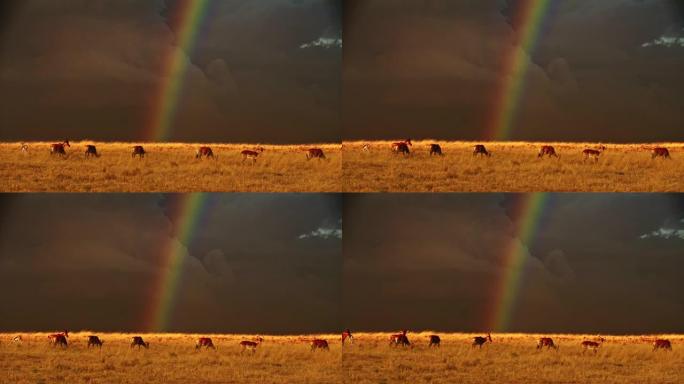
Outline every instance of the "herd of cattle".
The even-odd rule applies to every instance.
[[[71,147],[69,140],[65,140],[60,143],[54,143],[50,145],[50,155],[58,156],[63,158],[67,158],[67,148]],[[262,147],[257,147],[252,149],[246,149],[241,151],[242,162],[249,160],[256,162],[261,153],[266,150]],[[304,148],[300,150],[305,151],[307,160],[316,159],[326,159],[324,151],[320,148]],[[199,159],[203,158],[214,159],[218,158],[210,147],[206,146],[200,146],[195,154],[195,158]],[[98,151],[96,145],[86,145],[84,153],[85,158],[98,158],[102,155]],[[131,157],[135,159],[136,155],[139,159],[143,159],[148,153],[142,145],[136,145],[132,147]],[[26,144],[22,144],[20,150],[24,153],[29,153],[29,146]]]
[[[408,331],[404,330],[400,333],[390,335],[389,342],[390,347],[413,347],[407,335]],[[48,335],[48,340],[52,346],[66,348],[68,347],[69,332],[65,331]],[[605,342],[605,338],[599,336],[593,340],[583,340],[580,345],[583,352],[590,351],[597,352],[601,345]],[[297,341],[307,342],[310,346],[311,351],[322,350],[329,350],[328,340],[318,338],[310,339],[301,338]],[[239,343],[242,352],[256,352],[258,346],[263,342],[263,338],[258,336],[251,340],[244,340]],[[540,337],[535,349],[553,349],[557,351],[559,347],[551,337]],[[663,350],[672,351],[672,343],[667,339],[654,339],[652,351]],[[217,349],[210,337],[199,337],[195,345],[195,349]],[[473,337],[471,345],[472,349],[479,346],[480,350],[484,344],[493,342],[491,335]],[[131,340],[130,348],[142,348],[149,349],[150,343],[145,341],[142,336],[134,336]],[[350,330],[346,328],[341,335],[341,345],[354,344],[354,338]],[[87,347],[102,347],[104,342],[97,335],[89,335],[87,341]],[[441,346],[441,337],[433,334],[428,336],[429,341],[428,348]],[[23,341],[22,335],[13,337],[13,343],[20,345]]]
[[[406,139],[406,140],[392,143],[391,148],[392,152],[396,154],[411,155],[412,139]],[[597,162],[600,156],[607,148],[602,145],[595,148],[587,148],[582,151],[583,160],[593,160]],[[545,156],[550,157],[561,158],[554,147],[549,145],[542,145],[537,155],[538,158],[542,158]],[[652,159],[659,158],[670,159],[670,153],[668,149],[663,147],[646,148],[650,151]],[[472,156],[491,157],[493,153],[482,144],[476,144],[472,153]],[[443,156],[444,154],[440,145],[435,143],[430,143],[427,148],[430,156]],[[370,144],[364,144],[361,149],[365,152],[370,152],[371,148]]]

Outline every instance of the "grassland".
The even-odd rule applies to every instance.
[[[684,335],[660,335],[673,341],[673,351],[653,351],[650,343],[640,336],[606,336],[606,341],[597,352],[582,352],[580,342],[596,335],[550,335],[559,346],[559,350],[536,350],[537,334],[492,334],[493,343],[484,345],[481,349],[471,347],[472,334],[441,334],[442,344],[440,348],[428,348],[428,333],[408,333],[412,348],[388,346],[388,333],[355,333],[355,344],[342,347],[338,335],[316,335],[330,342],[330,350],[312,352],[304,339],[314,336],[266,336],[255,353],[242,353],[238,344],[240,340],[253,339],[252,335],[211,335],[217,350],[195,350],[194,345],[198,335],[182,334],[153,334],[141,335],[151,344],[149,349],[130,349],[130,334],[98,334],[104,342],[102,349],[86,347],[88,332],[70,333],[68,349],[49,346],[46,333],[23,334],[23,342],[20,346],[10,341],[16,334],[0,334],[0,383],[234,383],[252,382],[269,383],[534,383],[683,383],[684,379]]]
[[[339,192],[341,188],[341,157],[339,144],[318,144],[285,146],[261,145],[265,150],[254,164],[251,160],[242,161],[241,150],[256,148],[256,144],[192,144],[188,143],[144,144],[147,154],[143,160],[131,156],[133,143],[70,142],[71,146],[66,149],[68,157],[50,156],[50,142],[32,142],[27,153],[20,151],[21,143],[0,143],[0,191],[5,192]],[[195,159],[195,153],[201,145],[210,146],[217,157],[213,159]],[[303,149],[318,147],[323,149],[327,158],[307,160]],[[85,158],[85,144],[95,144],[101,157]]]
[[[9,342],[16,334],[0,336],[0,383],[26,384],[47,383],[179,383],[331,383],[340,382],[341,347],[339,342],[331,343],[329,351],[311,351],[309,345],[295,337],[264,337],[264,341],[253,354],[249,352],[242,353],[238,343],[242,340],[252,340],[254,335],[210,335],[217,350],[194,350],[197,335],[179,334],[156,334],[142,335],[150,344],[149,349],[130,348],[131,334],[98,334],[104,343],[102,348],[87,348],[87,337],[90,333],[79,333],[70,333],[68,349],[48,345],[47,334],[22,334],[23,342],[20,346]],[[331,341],[338,336],[326,335],[317,335]]]
[[[481,349],[471,347],[473,334],[441,334],[442,344],[440,348],[428,348],[428,333],[408,334],[414,348],[388,347],[388,334],[370,334],[355,334],[355,345],[344,348],[343,359],[344,374],[349,383],[504,383],[508,384],[529,383],[684,383],[684,354],[681,349],[684,336],[666,335],[673,343],[673,350],[669,352],[661,351],[653,352],[650,344],[639,337],[606,337],[606,341],[595,354],[591,352],[582,353],[580,342],[597,336],[569,335],[550,335],[559,346],[558,350],[536,350],[536,344],[540,335],[522,334],[492,334],[493,343],[484,345]]]
[[[597,148],[599,143],[543,143],[554,147],[560,158],[537,158],[542,143],[522,142],[484,142],[492,157],[473,156],[474,142],[449,142],[427,141],[413,142],[410,155],[395,154],[390,150],[391,141],[343,142],[343,191],[349,192],[680,192],[684,190],[684,143],[634,144],[604,144],[607,148],[596,162],[583,160],[582,151],[586,148]],[[650,148],[662,145],[670,150],[671,159],[651,159]],[[429,156],[429,143],[439,143],[443,151],[443,156]],[[370,144],[369,152],[362,149],[364,144]]]

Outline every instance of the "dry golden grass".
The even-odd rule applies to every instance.
[[[598,143],[543,143],[554,146],[560,158],[536,158],[542,143],[521,142],[483,142],[492,153],[491,157],[472,156],[475,142],[454,142],[422,141],[414,142],[409,156],[391,153],[391,141],[345,142],[343,146],[343,191],[348,192],[542,192],[550,191],[615,192],[684,192],[684,143],[634,144],[605,144],[607,149],[596,163],[582,159],[582,151],[586,148],[597,148]],[[664,146],[670,149],[671,160],[651,159],[650,151],[644,147]],[[439,143],[445,156],[429,156],[429,143]],[[370,144],[370,152],[362,151],[363,144]]]
[[[242,353],[238,343],[242,340],[252,340],[254,335],[209,335],[216,346],[216,350],[194,350],[198,335],[180,334],[142,334],[143,338],[150,343],[149,349],[130,348],[131,334],[98,334],[104,343],[102,348],[87,348],[87,332],[69,334],[69,346],[65,349],[48,345],[47,333],[22,334],[24,340],[21,345],[12,344],[11,340],[16,334],[0,334],[0,383],[26,384],[49,383],[183,383],[329,383],[340,382],[341,347],[337,335],[316,335],[331,342],[329,351],[312,351],[306,342],[298,341],[298,337],[264,337],[264,341],[253,354],[249,352]]]
[[[487,344],[480,349],[471,347],[473,334],[441,334],[442,346],[438,348],[428,348],[428,333],[408,334],[414,348],[388,347],[388,334],[355,334],[355,345],[344,347],[343,360],[344,373],[350,383],[504,383],[508,384],[525,383],[684,383],[684,355],[682,351],[684,335],[663,335],[673,341],[673,350],[652,352],[652,346],[639,336],[625,337],[608,337],[596,354],[592,352],[583,353],[580,346],[581,341],[597,337],[578,335],[550,335],[559,346],[558,350],[536,350],[536,344],[540,335],[522,334],[492,334],[493,343]]]
[[[22,334],[24,341],[20,346],[10,342],[16,334],[0,334],[0,382],[5,383],[240,383],[244,382],[275,383],[331,383],[342,382],[365,383],[615,383],[682,383],[684,368],[684,335],[660,335],[672,341],[674,350],[653,352],[651,343],[640,336],[604,336],[606,341],[597,352],[582,352],[580,341],[594,339],[596,335],[550,335],[559,346],[559,350],[536,350],[538,334],[492,334],[493,342],[479,349],[471,347],[472,334],[441,334],[442,344],[441,348],[427,348],[429,332],[407,334],[414,345],[410,348],[388,346],[388,333],[355,333],[355,344],[342,347],[338,335],[315,335],[329,341],[330,351],[311,351],[308,344],[301,339],[315,336],[266,336],[255,353],[242,353],[238,343],[242,340],[252,340],[254,335],[211,335],[217,350],[195,350],[194,346],[198,335],[182,334],[142,334],[150,344],[149,350],[130,348],[130,334],[98,334],[105,344],[101,349],[86,347],[88,332],[70,333],[68,349],[49,346],[46,333]]]
[[[255,144],[192,144],[188,143],[144,144],[147,153],[145,159],[131,158],[133,143],[72,142],[66,158],[50,155],[50,142],[30,142],[28,154],[20,151],[21,143],[0,143],[0,190],[4,192],[237,192],[336,192],[341,190],[341,157],[339,144],[271,145],[259,145],[266,149],[254,164],[249,160],[243,163],[240,153],[243,149],[254,149]],[[327,160],[307,160],[303,149],[317,147],[324,149]],[[195,154],[200,145],[210,145],[217,159],[195,159]],[[95,144],[102,157],[86,159],[84,155],[86,144]]]

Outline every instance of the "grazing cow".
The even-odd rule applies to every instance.
[[[29,146],[27,144],[23,143],[22,142],[20,149],[21,152],[25,154],[27,154],[29,150]]]
[[[348,329],[347,329],[342,332],[341,339],[342,345],[344,346],[346,341],[348,340],[349,344],[353,344],[353,336],[350,330]]]
[[[441,147],[439,144],[430,144],[430,149],[429,153],[431,157],[433,155],[437,155],[441,156],[443,155]]]
[[[488,151],[484,145],[480,144],[474,146],[473,156],[475,156],[479,155],[484,156],[491,157],[491,152]]]
[[[89,335],[88,338],[87,346],[88,348],[93,347],[97,347],[101,348],[103,343],[98,336],[94,335]]]
[[[253,160],[253,162],[256,162],[257,158],[264,149],[260,147],[253,150],[243,150],[241,153],[243,160],[242,158],[243,163],[248,158]]]
[[[318,349],[325,350],[329,350],[329,346],[327,341],[322,339],[315,339],[311,341],[311,351],[314,351]]]
[[[401,152],[399,149],[402,145],[407,147],[412,146],[412,143],[410,138],[400,142],[395,142],[391,144],[391,148],[393,152],[397,152],[397,153]]]
[[[410,150],[408,145],[405,143],[397,143],[399,144],[395,147],[393,147],[393,150],[395,154],[400,154],[408,155],[410,154]]]
[[[592,159],[596,162],[598,161],[599,157],[604,150],[605,150],[605,146],[601,146],[597,148],[599,149],[584,149],[583,151],[584,161],[589,160],[587,159]]]
[[[211,338],[207,337],[200,337],[197,342],[195,347],[196,349],[200,349],[205,346],[205,349],[215,349],[215,347],[213,343]]]
[[[139,156],[140,159],[144,158],[144,157],[146,154],[146,152],[143,146],[137,145],[133,147],[132,156],[133,159],[135,156]]]
[[[85,157],[87,158],[92,156],[100,158],[100,154],[98,153],[95,145],[87,145],[86,148],[85,153]]]
[[[135,336],[132,338],[132,342],[130,346],[132,348],[136,346],[137,346],[139,350],[141,346],[147,349],[149,348],[149,342],[145,342],[141,336]]]
[[[547,347],[547,349],[551,349],[552,348],[558,350],[558,346],[554,344],[554,342],[552,338],[546,337],[541,337],[539,340],[536,348],[538,349],[542,349],[543,347]]]
[[[407,336],[406,335],[408,331],[403,329],[402,333],[390,335],[390,346],[409,346],[411,345],[409,340]]]
[[[51,144],[51,148],[50,153],[52,155],[58,155],[63,157],[67,155],[65,149],[66,147],[70,147],[69,141],[65,140],[64,142]]]
[[[12,343],[20,345],[23,343],[23,339],[21,335],[17,335],[12,339]]]
[[[408,331],[406,330],[402,330],[402,332],[397,334],[394,334],[390,335],[389,340],[390,346],[397,344],[397,340],[401,337],[406,335]]]
[[[554,146],[545,145],[543,146],[542,146],[539,153],[538,154],[538,158],[542,158],[546,155],[549,157],[554,157],[558,158],[559,157],[556,152]]]
[[[671,350],[672,349],[670,340],[664,339],[656,339],[653,344],[653,351],[655,351],[659,349],[667,350]]]
[[[306,156],[307,160],[309,160],[313,158],[324,159],[326,158],[322,149],[318,148],[310,148],[312,149],[308,149]]]
[[[593,350],[595,354],[601,345],[603,341],[601,338],[599,342],[586,340],[581,343],[582,349],[583,347],[583,352],[586,352],[588,350]]]
[[[57,334],[57,335],[53,340],[53,346],[60,346],[64,348],[68,347],[68,344],[66,335],[62,334]]]
[[[260,338],[256,340],[258,341],[249,341],[245,340],[240,342],[240,345],[242,348],[241,352],[244,352],[248,350],[252,351],[252,353],[255,353],[258,346],[261,343],[262,339]]]
[[[473,338],[473,342],[471,346],[473,348],[477,346],[481,348],[484,343],[488,342],[492,342],[491,336],[488,332],[487,337],[477,336]]]
[[[362,149],[365,152],[370,152],[370,144],[363,144]]]
[[[200,159],[203,157],[215,159],[213,152],[211,148],[207,146],[202,146],[197,150],[195,158]]]
[[[48,335],[48,338],[51,343],[55,344],[58,337],[63,336],[63,337],[68,338],[68,332],[69,331],[65,330],[64,331],[60,333],[56,333]]]
[[[664,147],[657,147],[652,149],[651,158],[653,159],[657,157],[661,157],[664,159],[671,159],[670,154],[668,149]]]
[[[437,335],[430,335],[429,337],[430,341],[429,343],[429,347],[440,347],[441,342],[441,338]]]

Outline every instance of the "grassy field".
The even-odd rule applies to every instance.
[[[479,349],[471,347],[472,334],[442,334],[442,347],[428,348],[428,333],[408,333],[413,347],[389,347],[387,333],[356,333],[354,345],[341,346],[338,335],[316,335],[329,341],[330,350],[312,352],[304,339],[313,336],[266,336],[255,353],[242,353],[238,343],[242,340],[252,340],[254,335],[211,335],[217,350],[195,350],[194,346],[198,335],[180,334],[152,334],[142,335],[150,344],[149,350],[130,348],[130,334],[98,334],[104,342],[102,349],[86,347],[88,332],[70,333],[68,349],[48,345],[46,333],[24,334],[21,346],[10,341],[16,334],[0,334],[0,382],[5,383],[236,383],[248,382],[285,383],[514,383],[684,383],[684,354],[681,349],[684,342],[683,335],[663,335],[673,342],[673,350],[652,352],[651,343],[640,336],[606,336],[606,341],[597,352],[581,352],[580,341],[594,339],[596,335],[550,335],[559,346],[559,350],[536,350],[537,334],[492,334],[493,342]]]
[[[606,341],[595,354],[591,352],[583,353],[579,344],[586,339],[592,339],[597,336],[567,335],[550,335],[559,346],[558,350],[536,350],[536,344],[540,335],[518,334],[492,334],[492,344],[486,344],[480,349],[471,347],[473,334],[441,334],[442,344],[440,348],[428,348],[428,333],[407,334],[414,348],[388,347],[388,334],[355,334],[355,344],[344,348],[343,359],[344,372],[348,382],[359,383],[522,383],[684,383],[684,354],[681,349],[684,336],[666,335],[673,343],[673,350],[652,352],[652,345],[638,337],[605,337]]]
[[[345,142],[343,146],[343,191],[348,192],[543,192],[549,191],[570,192],[684,192],[684,143],[638,144],[623,145],[617,144],[604,144],[607,148],[596,162],[583,160],[582,151],[586,148],[597,148],[599,143],[543,143],[554,147],[560,158],[537,158],[542,143],[520,142],[498,142],[484,143],[491,153],[491,157],[473,156],[474,142],[448,142],[426,141],[413,142],[409,156],[392,153],[390,141],[372,142]],[[651,159],[650,146],[666,146],[670,151],[671,157],[668,161],[661,158]],[[445,156],[429,156],[429,143],[439,143]],[[364,144],[370,144],[369,152],[362,149]]]
[[[321,144],[285,146],[261,145],[265,150],[254,164],[250,159],[243,163],[240,152],[245,149],[255,149],[256,144],[144,144],[147,155],[143,160],[131,157],[133,143],[111,143],[71,142],[65,158],[50,155],[50,143],[32,142],[27,153],[20,151],[21,143],[0,143],[0,191],[5,192],[229,192],[339,192],[341,188],[341,157],[339,144]],[[327,160],[307,160],[303,149],[318,147],[324,149]],[[217,159],[195,159],[195,153],[201,145],[210,145]],[[102,157],[96,158],[84,158],[85,144],[95,144]]]
[[[148,350],[130,347],[130,334],[98,334],[104,343],[102,348],[87,348],[87,337],[90,333],[69,333],[69,348],[53,347],[48,344],[47,334],[24,334],[21,346],[10,342],[15,335],[0,335],[0,383],[24,384],[49,383],[183,383],[329,383],[340,382],[341,347],[337,335],[317,335],[332,342],[329,351],[311,351],[309,345],[295,337],[266,337],[255,353],[248,352],[242,353],[239,344],[240,340],[252,340],[254,335],[210,335],[217,350],[195,350],[197,335],[171,334],[156,334],[142,335],[150,345]]]

